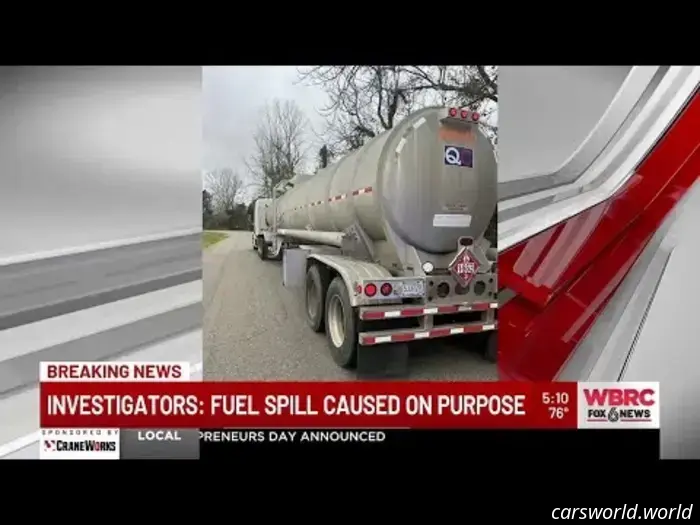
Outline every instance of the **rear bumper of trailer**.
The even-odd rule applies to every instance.
[[[491,310],[495,310],[499,307],[497,302],[486,302],[482,303],[445,305],[433,306],[412,305],[390,306],[382,306],[360,307],[359,315],[361,320],[375,320],[396,318],[417,317],[432,315],[451,314],[469,312],[479,312]]]
[[[472,323],[449,325],[442,326],[428,330],[420,329],[402,329],[371,332],[363,332],[359,334],[359,344],[362,346],[370,346],[387,343],[396,343],[438,338],[442,338],[451,336],[492,331],[496,330],[497,326],[497,322],[489,323]]]
[[[388,343],[400,343],[420,340],[442,338],[460,335],[495,331],[497,327],[496,313],[498,306],[497,301],[471,304],[377,306],[359,308],[359,318],[364,324],[358,336],[360,346],[370,346]],[[372,321],[384,321],[384,323],[407,318],[414,318],[421,325],[414,327],[404,327],[393,329],[389,326],[383,326],[384,329],[368,330],[372,325]],[[454,323],[452,318],[446,320],[447,324],[439,324],[434,322],[436,317],[468,313],[478,314],[478,319],[469,320],[458,317]]]

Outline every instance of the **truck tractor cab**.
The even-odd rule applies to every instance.
[[[266,219],[266,210],[272,203],[272,199],[266,198],[261,198],[255,202],[253,218],[252,248],[259,252],[264,251],[265,247],[264,240],[264,232],[269,229]]]

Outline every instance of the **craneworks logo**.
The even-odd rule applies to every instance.
[[[40,459],[118,459],[120,454],[119,439],[119,429],[41,429]]]
[[[111,441],[102,441],[91,439],[86,440],[75,441],[63,440],[49,440],[44,442],[44,447],[46,451],[59,452],[115,452],[117,448],[115,442]]]
[[[658,383],[579,383],[579,426],[586,428],[608,428],[612,426],[616,427],[637,428],[659,428],[659,388]]]

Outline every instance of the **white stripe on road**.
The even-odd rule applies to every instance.
[[[0,259],[0,266],[24,263],[34,261],[79,254],[111,248],[116,248],[150,242],[194,235],[202,232],[201,228],[156,234],[140,237],[99,243],[71,248],[5,257]]]
[[[6,444],[0,446],[0,459],[6,456],[21,450],[31,445],[39,440],[40,436],[40,431],[33,432],[34,433],[20,437]]]
[[[201,302],[202,298],[202,280],[196,281],[136,296],[52,318],[0,331],[0,360],[4,361],[20,356],[25,355],[71,341],[130,324],[143,319]]]

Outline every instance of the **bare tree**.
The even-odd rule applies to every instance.
[[[229,213],[235,209],[236,201],[243,186],[242,180],[238,174],[228,167],[222,169],[213,171],[206,173],[206,186],[211,195],[215,213]]]
[[[493,111],[498,100],[497,91],[497,66],[318,66],[299,71],[302,82],[321,86],[329,96],[330,104],[322,110],[329,123],[325,136],[333,154],[359,148],[369,139],[386,130],[393,128],[396,122],[418,108],[433,105],[456,105],[479,111],[486,117]],[[493,124],[484,124],[485,131],[494,138],[498,129]]]
[[[306,131],[308,123],[303,113],[293,100],[275,100],[264,108],[260,122],[254,134],[255,151],[246,162],[247,167],[252,176],[253,185],[257,187],[259,197],[271,197],[273,188],[283,180],[287,180],[298,174],[305,168],[307,153]]]

